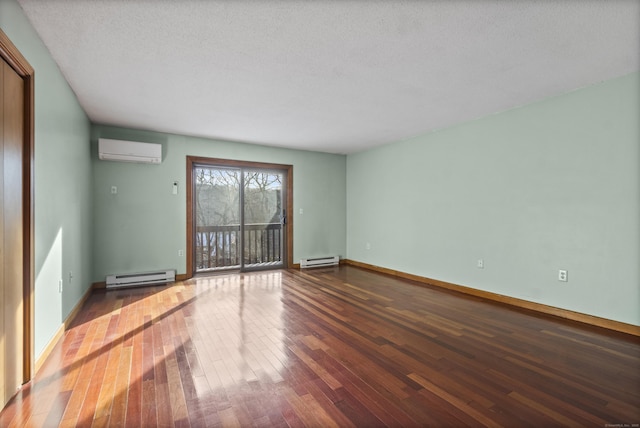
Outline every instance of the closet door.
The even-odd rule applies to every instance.
[[[0,181],[0,302],[2,306],[0,349],[0,398],[2,407],[13,396],[22,383],[23,375],[23,353],[24,349],[23,336],[24,321],[23,274],[24,263],[23,242],[23,163],[24,119],[24,80],[2,59],[0,77],[0,164],[1,168]]]

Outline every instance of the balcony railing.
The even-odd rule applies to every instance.
[[[241,254],[240,231],[240,225],[218,226],[201,226],[196,228],[195,247],[196,271],[207,270],[241,268],[241,259],[246,267],[254,267],[278,265],[282,263],[282,225],[278,223],[265,223],[261,224],[247,224],[244,228],[244,255]]]

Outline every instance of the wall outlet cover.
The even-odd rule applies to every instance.
[[[566,270],[559,270],[558,273],[558,280],[563,282],[567,282],[568,280],[568,271]]]

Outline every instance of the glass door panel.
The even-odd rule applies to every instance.
[[[196,225],[194,242],[196,247],[195,252],[196,271],[201,271],[225,269],[239,269],[241,265],[241,244],[240,240],[241,224],[240,194],[241,184],[241,170],[237,169],[197,166],[195,170],[195,221]]]
[[[275,171],[253,170],[244,170],[244,202],[243,206],[244,228],[244,268],[261,268],[269,266],[279,267],[283,265],[283,227],[285,218],[283,207],[283,189],[284,173]]]

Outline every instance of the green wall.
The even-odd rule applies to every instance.
[[[637,325],[640,321],[640,235],[639,134],[640,74],[636,73],[557,97],[409,140],[348,156],[347,163],[347,256],[351,259],[457,284]],[[557,281],[558,269],[569,270],[569,282]],[[476,267],[478,258],[484,260],[484,270]]]
[[[90,286],[92,265],[91,254],[92,244],[91,169],[90,148],[88,143],[90,136],[90,123],[48,51],[15,0],[0,0],[0,26],[33,67],[35,71],[35,257],[35,358],[39,357],[43,350],[62,323]],[[63,279],[63,293],[58,292],[58,281]],[[70,282],[69,273],[73,276]]]
[[[114,273],[126,273],[169,268],[176,269],[179,274],[187,272],[185,256],[178,256],[178,250],[186,250],[186,155],[293,165],[294,209],[293,217],[294,237],[294,262],[298,262],[300,258],[329,255],[346,256],[346,156],[268,147],[96,125],[92,128],[93,173],[94,239],[93,254],[94,260],[93,281],[104,281],[106,275]],[[163,144],[163,162],[159,165],[151,165],[102,161],[97,157],[97,139],[101,137]],[[179,181],[179,195],[172,195],[173,181]],[[111,186],[117,186],[119,192],[115,195],[111,194]]]

